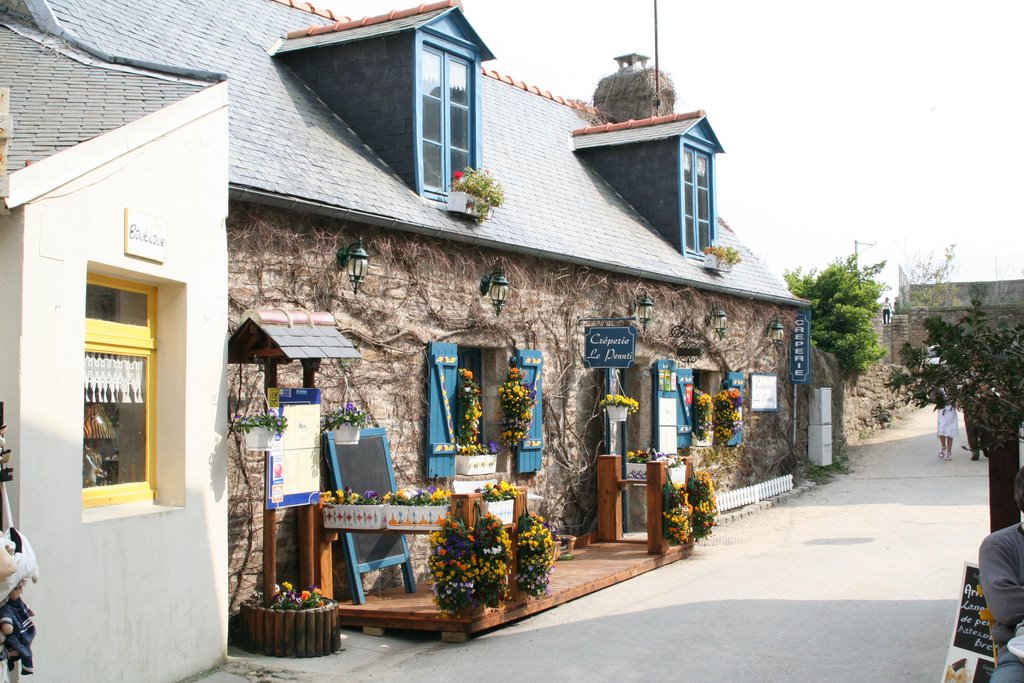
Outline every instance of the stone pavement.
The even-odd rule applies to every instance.
[[[934,413],[926,410],[850,450],[851,472],[823,485],[802,487],[794,494],[721,516],[722,525],[689,558],[516,623],[483,634],[464,644],[443,644],[436,634],[393,632],[379,639],[343,629],[343,651],[329,657],[295,660],[258,657],[232,649],[224,666],[192,679],[206,683],[352,681],[460,680],[485,676],[491,681],[551,678],[558,680],[648,681],[670,675],[677,681],[907,681],[939,681],[951,632],[963,562],[977,560],[977,546],[988,530],[986,460],[972,462],[957,442],[953,462],[938,460]]]

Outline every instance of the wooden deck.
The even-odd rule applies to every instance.
[[[551,576],[550,595],[517,603],[507,603],[502,609],[490,609],[465,617],[442,618],[433,602],[429,583],[421,582],[416,594],[407,594],[400,588],[386,591],[379,595],[367,595],[367,604],[357,605],[343,603],[339,605],[338,620],[341,625],[378,629],[399,629],[441,632],[445,634],[471,634],[505,624],[560,605],[689,556],[693,546],[671,546],[664,555],[649,555],[645,539],[637,542],[623,541],[593,543],[574,551],[574,559],[558,561]]]

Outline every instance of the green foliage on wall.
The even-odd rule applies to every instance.
[[[855,256],[850,256],[845,259],[837,259],[819,273],[815,268],[805,273],[800,269],[783,273],[790,292],[811,302],[812,318],[812,342],[814,346],[835,355],[845,372],[862,371],[885,356],[885,349],[880,345],[873,327],[873,320],[879,310],[877,302],[886,286],[874,279],[885,266],[886,262],[860,267]]]

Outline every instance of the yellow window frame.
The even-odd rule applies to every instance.
[[[145,480],[139,482],[82,488],[82,507],[89,508],[124,503],[154,500],[157,489],[154,442],[156,422],[156,331],[157,287],[96,274],[88,274],[87,283],[129,292],[145,294],[147,298],[147,325],[131,325],[87,318],[85,326],[85,352],[130,355],[145,358],[146,364],[145,385],[147,389],[147,400],[145,422],[146,435],[145,460]]]

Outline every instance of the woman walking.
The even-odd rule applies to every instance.
[[[945,460],[952,460],[952,455],[953,439],[958,433],[958,423],[957,410],[955,405],[951,403],[947,403],[938,408],[937,425],[937,435],[940,442],[940,450],[938,457]]]

